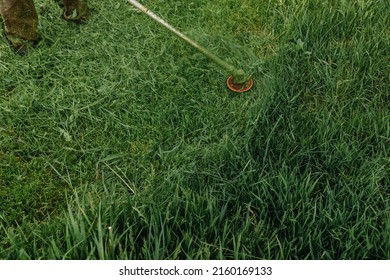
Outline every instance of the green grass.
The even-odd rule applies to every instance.
[[[386,1],[253,0],[141,1],[169,22],[225,59],[252,74],[256,86],[247,94],[233,94],[225,88],[226,73],[180,40],[134,9],[125,1],[90,1],[92,15],[88,25],[76,26],[60,19],[61,10],[54,1],[37,0],[42,42],[24,58],[14,54],[1,35],[0,47],[0,259],[390,259],[390,134],[389,86],[390,36]]]

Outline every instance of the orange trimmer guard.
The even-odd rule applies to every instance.
[[[227,80],[227,85],[229,89],[235,92],[240,92],[240,93],[249,91],[252,87],[254,83],[252,78],[251,78],[246,82],[242,84],[240,83],[235,83],[233,79],[233,76],[229,76]]]

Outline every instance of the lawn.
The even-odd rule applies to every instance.
[[[20,57],[9,48],[4,36],[0,35],[0,259],[390,259],[390,37],[387,1],[283,0],[147,0],[140,1],[157,14],[225,60],[250,73],[255,81],[253,89],[246,93],[231,93],[226,86],[227,73],[188,45],[136,10],[126,0],[106,1],[90,0],[91,17],[87,25],[74,25],[61,19],[61,9],[54,0],[36,0],[42,42],[26,56]]]

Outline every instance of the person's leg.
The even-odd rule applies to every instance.
[[[64,18],[68,20],[73,21],[79,22],[86,21],[88,18],[89,11],[88,8],[87,0],[63,0],[64,8]]]
[[[2,17],[4,22],[5,32],[7,38],[16,49],[24,52],[25,45],[25,41],[36,42],[39,38],[39,33],[37,32],[38,18],[34,5],[33,0],[0,0],[0,13]]]

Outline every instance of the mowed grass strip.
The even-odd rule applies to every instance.
[[[61,11],[55,1],[37,0],[42,42],[24,58],[14,54],[2,36],[0,42],[0,259],[388,259],[390,255],[390,182],[389,35],[385,1],[262,1],[256,0],[142,1],[146,6],[229,62],[251,72],[256,86],[247,94],[233,94],[225,88],[226,73],[180,40],[123,1],[89,1],[93,12],[89,24],[80,26],[69,24],[60,18]]]

